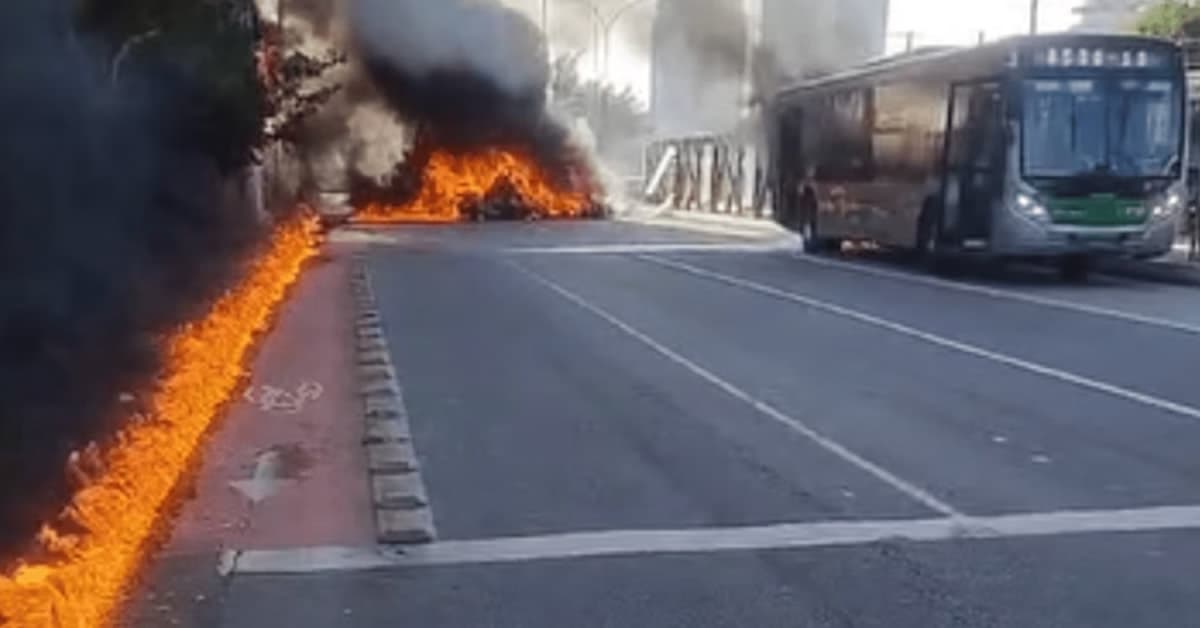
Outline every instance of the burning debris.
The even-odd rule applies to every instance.
[[[70,457],[67,468],[78,487],[72,502],[54,522],[45,526],[38,536],[41,559],[20,564],[10,576],[0,575],[0,626],[107,626],[140,562],[146,539],[150,536],[180,476],[184,474],[211,423],[244,380],[243,364],[258,335],[268,327],[276,307],[316,250],[316,220],[303,216],[281,227],[245,277],[196,322],[178,330],[165,341],[166,363],[159,387],[147,400],[145,419],[123,428],[106,455],[92,446]]]
[[[420,0],[355,0],[351,20],[362,66],[381,96],[398,116],[417,130],[406,159],[380,181],[355,172],[350,173],[351,194],[359,222],[441,222],[488,219],[577,218],[602,216],[601,190],[588,155],[571,142],[568,130],[547,112],[546,93],[550,71],[544,40],[536,27],[522,15],[495,2],[453,0],[431,3]]]
[[[228,55],[201,69],[190,57],[186,68],[162,52],[183,45],[174,31],[132,41],[107,35],[126,27],[126,3],[56,0],[5,0],[0,5],[0,232],[0,399],[0,444],[0,565],[29,545],[41,524],[63,508],[74,489],[63,466],[71,452],[114,435],[130,416],[119,395],[151,384],[160,367],[163,336],[220,295],[265,233],[253,212],[222,199],[222,183],[239,168],[258,129],[254,110],[230,103],[254,99],[253,25],[240,21],[244,15],[221,12],[231,3],[187,3],[189,32],[209,32]],[[206,80],[218,74],[226,91],[215,95]]]
[[[526,151],[521,149],[493,147],[455,151],[419,142],[407,160],[398,165],[385,187],[368,177],[351,175],[351,202],[358,210],[355,221],[361,223],[439,223],[463,221],[586,218],[603,217],[603,208],[591,194],[586,170],[579,167],[569,169],[560,180],[552,179],[546,169]]]

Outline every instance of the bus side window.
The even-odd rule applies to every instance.
[[[806,155],[810,156],[818,180],[825,182],[848,182],[869,179],[872,175],[874,165],[872,133],[873,104],[871,90],[860,89],[833,93],[814,97],[806,124]]]

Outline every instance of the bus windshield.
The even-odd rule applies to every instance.
[[[1094,175],[1139,178],[1178,177],[1183,119],[1180,95],[1174,82],[1166,79],[1146,79],[1122,78],[1086,79],[1028,79],[1024,88],[1023,161],[1024,175],[1031,178]]]

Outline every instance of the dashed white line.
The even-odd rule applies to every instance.
[[[299,574],[332,571],[349,571],[579,559],[618,556],[646,556],[858,546],[889,542],[917,542],[924,543],[1075,535],[1200,530],[1200,506],[1174,506],[1170,507],[1093,511],[1072,511],[962,518],[794,523],[757,526],[663,530],[618,530],[441,542],[397,552],[371,548],[324,547],[283,550],[237,552],[237,560],[222,560],[238,574]]]
[[[788,250],[784,245],[776,244],[690,243],[671,243],[669,244],[615,244],[569,245],[538,247],[518,247],[505,249],[505,253],[518,254],[561,255],[591,255],[614,254],[712,252],[767,252]]]
[[[795,258],[808,264],[912,283],[984,296],[997,299],[1014,301],[1101,317],[1105,317],[1148,326],[1157,327],[1194,335],[1200,335],[1200,326],[1188,324],[1159,317],[1148,316],[1125,311],[1073,302],[973,284],[952,281],[882,268],[866,264],[859,264],[808,255],[796,254]]]
[[[1035,374],[1195,420],[1200,420],[1200,409],[1181,403],[1161,398],[1059,369],[954,340],[843,306],[774,287],[750,280],[709,270],[685,263],[653,256],[638,256],[642,260],[681,272],[759,293],[775,298],[799,304],[957,352],[984,359]]]
[[[572,303],[596,316],[645,345],[657,353],[687,370],[734,398],[747,404],[763,415],[795,431],[824,449],[873,476],[934,511],[950,517],[963,517],[962,513],[923,489],[895,475],[833,440],[822,435],[801,421],[758,399],[712,372],[664,345],[603,309],[557,283],[538,274],[514,262],[509,262],[518,270]]]

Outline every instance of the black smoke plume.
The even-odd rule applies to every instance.
[[[516,147],[533,156],[552,177],[565,181],[589,164],[586,156],[572,144],[567,128],[548,113],[546,95],[551,70],[545,41],[538,27],[525,16],[492,0],[354,0],[351,10],[351,25],[360,62],[376,91],[405,122],[414,127],[418,154],[428,145],[460,152],[487,147]]]
[[[211,93],[184,70],[153,54],[128,54],[117,74],[113,63],[122,42],[103,41],[77,32],[76,3],[66,0],[3,0],[0,4],[0,244],[0,561],[24,549],[41,523],[61,512],[73,489],[63,468],[70,453],[114,434],[137,409],[138,400],[124,393],[146,391],[158,369],[162,339],[174,326],[197,315],[226,284],[262,232],[253,213],[221,201],[222,170],[237,168],[226,145],[205,140],[231,137],[229,124],[207,104]]]

